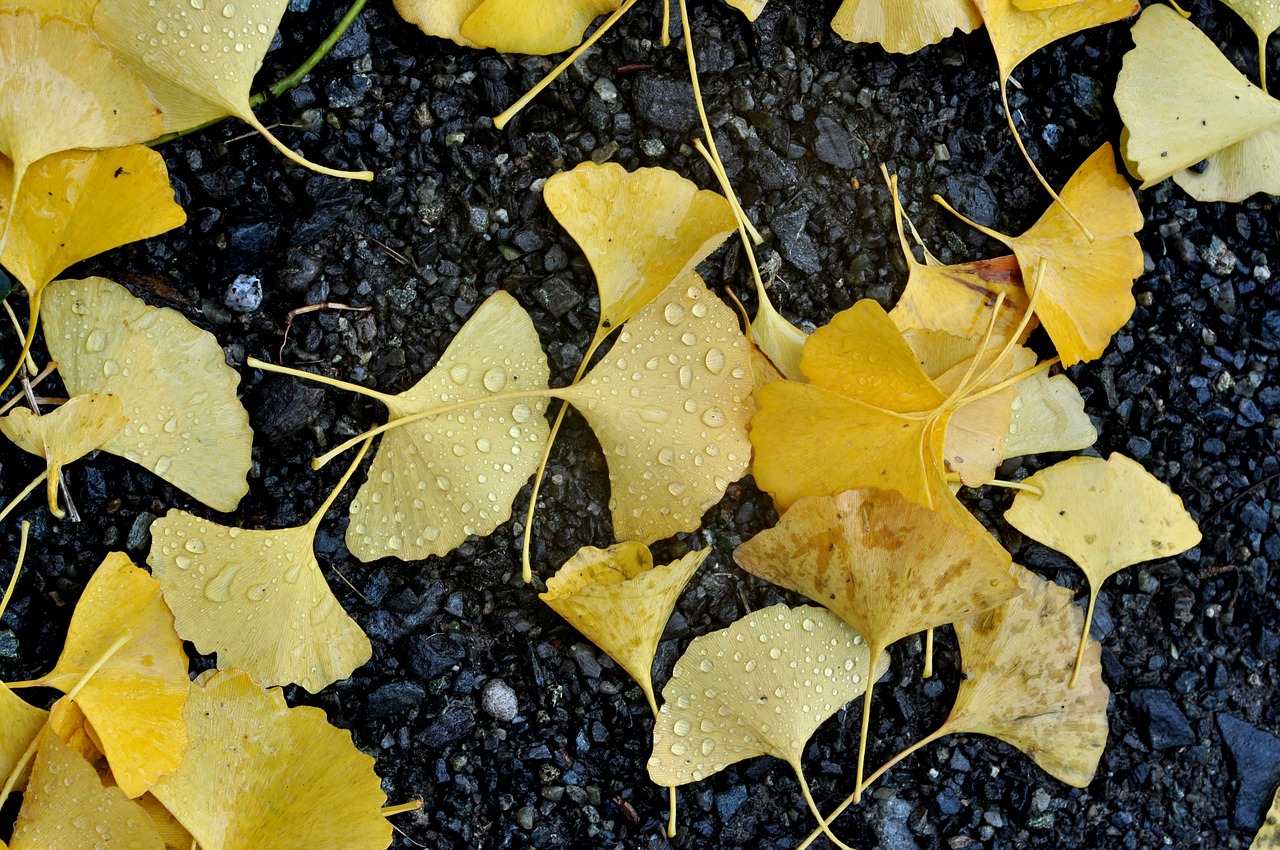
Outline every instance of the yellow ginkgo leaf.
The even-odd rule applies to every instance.
[[[657,708],[653,687],[651,670],[659,639],[684,587],[709,553],[709,549],[691,552],[674,562],[655,568],[648,546],[637,542],[624,542],[605,549],[582,547],[547,583],[547,591],[539,597],[621,666],[641,687],[655,712]]]
[[[0,225],[9,229],[4,252],[3,263],[33,297],[64,270],[75,263],[124,244],[153,236],[184,224],[186,215],[174,199],[163,157],[141,144],[98,151],[74,150],[46,156],[27,169],[16,203],[17,214],[10,221],[7,212],[15,176],[10,162],[0,159]]]
[[[735,549],[734,560],[753,575],[802,594],[828,607],[863,636],[874,657],[902,637],[987,611],[1021,592],[1008,554],[982,528],[956,527],[941,514],[911,503],[895,492],[880,490],[858,490],[834,496],[804,498],[791,507],[775,527],[762,532]],[[870,682],[864,707],[856,787],[861,789],[869,720]]]
[[[147,793],[135,801],[143,810],[149,818],[163,844],[165,850],[191,850],[195,844],[191,835],[154,795]]]
[[[226,364],[225,355],[217,340],[172,309],[150,307],[114,282],[101,278],[57,281],[46,289],[43,323],[47,345],[70,394],[107,393],[120,397],[128,424],[102,448],[141,465],[218,511],[232,511],[248,490],[247,475],[251,462],[252,433],[245,410],[237,397],[238,373]]]
[[[105,758],[92,727],[78,702],[71,702],[64,696],[57,700],[50,710],[48,717],[48,727],[61,740],[101,774],[107,772],[107,766],[103,764]]]
[[[1072,650],[1084,620],[1071,592],[1022,568],[1017,574],[1024,593],[977,617],[953,623],[961,652],[962,670],[959,688],[951,714],[934,737],[955,733],[978,733],[993,736],[1018,748],[1054,777],[1080,789],[1091,783],[1107,740],[1109,691],[1102,679],[1101,646],[1095,641],[1089,644],[1082,665],[1083,683],[1072,686]]]
[[[1007,96],[1008,80],[1017,66],[1033,53],[1057,40],[1081,31],[1127,18],[1139,10],[1139,0],[1083,0],[1041,9],[1027,10],[1016,5],[1016,0],[974,0],[994,47],[999,69],[999,85],[1007,122],[1023,155],[1040,183],[1088,239],[1092,236],[1089,226],[1076,215],[1076,208],[1089,210],[1088,203],[1070,203],[1055,192],[1031,159],[1017,130]],[[1028,275],[1028,266],[1023,263],[1024,276]]]
[[[73,397],[63,405],[44,415],[39,415],[26,408],[18,408],[0,419],[0,432],[24,450],[45,459],[47,466],[46,474],[48,507],[51,513],[60,518],[66,514],[58,505],[58,486],[62,466],[78,459],[89,452],[100,448],[120,431],[127,422],[120,399],[115,396],[90,393]]]
[[[173,617],[161,598],[160,584],[121,553],[112,553],[104,560],[87,585],[73,615],[64,648],[53,671],[29,685],[57,688],[67,694],[78,688],[76,702],[88,718],[120,788],[132,798],[147,791],[158,778],[175,770],[188,743],[183,711],[189,687],[186,656],[173,625]]]
[[[480,46],[493,48],[500,52],[545,55],[569,50],[581,42],[586,29],[597,17],[618,10],[623,0],[542,0],[532,3],[522,0],[481,0],[463,21],[460,29],[464,38]]]
[[[752,340],[777,371],[787,379],[801,381],[804,377],[800,366],[803,347],[808,338],[807,334],[780,314],[765,294],[760,300],[757,312],[751,324]]]
[[[1117,81],[1115,101],[1126,130],[1123,153],[1132,173],[1147,187],[1173,176],[1200,200],[1237,200],[1259,191],[1276,190],[1280,163],[1275,151],[1280,123],[1280,102],[1250,83],[1203,32],[1165,5],[1149,5],[1133,28],[1134,49],[1126,54]],[[1196,68],[1196,73],[1181,85],[1171,84],[1167,73],[1170,66]],[[1203,177],[1184,171],[1207,158],[1210,162]]]
[[[737,228],[731,205],[722,195],[706,190],[699,190],[694,183],[667,169],[643,168],[631,173],[615,163],[597,164],[586,161],[570,171],[554,175],[545,183],[544,200],[556,219],[581,247],[595,274],[600,300],[599,337],[622,324],[679,278],[687,275]]]
[[[24,701],[6,686],[0,682],[0,786],[9,777],[45,724],[48,713]],[[29,770],[29,766],[19,773],[16,789],[21,790],[24,778]]]
[[[9,845],[12,850],[123,850],[163,850],[164,846],[154,826],[139,806],[125,796],[120,788],[103,786],[96,771],[51,731],[45,731],[41,736],[29,785]]]
[[[792,609],[782,603],[749,614],[726,628],[694,639],[675,665],[671,679],[663,689],[664,703],[655,725],[653,750],[647,766],[651,779],[660,785],[675,786],[699,781],[739,761],[761,755],[773,755],[792,765],[811,810],[821,820],[805,779],[801,763],[805,746],[818,727],[846,704],[865,692],[871,683],[888,669],[887,655],[871,653],[858,633],[827,610],[807,606]]]
[[[396,396],[359,389],[387,405],[391,422],[416,415],[418,419],[386,430],[365,481],[351,503],[346,542],[352,553],[365,562],[389,555],[410,561],[450,552],[471,535],[487,535],[509,518],[515,496],[536,468],[550,429],[544,415],[549,368],[535,329],[526,311],[508,294],[499,290],[481,305],[453,339],[432,370],[410,389]],[[443,407],[441,414],[424,418],[422,414]],[[500,397],[492,402],[483,400],[490,395]]]
[[[1097,431],[1084,408],[1084,402],[1077,388],[1065,374],[1050,376],[1043,373],[1036,373],[1015,385],[1016,400],[1013,406],[1009,432],[1004,442],[1003,459],[1045,452],[1073,451],[1089,447],[1097,441]]]
[[[935,44],[957,31],[969,33],[983,23],[972,0],[844,0],[832,20],[832,29],[845,41],[880,43],[888,52],[913,53],[928,45]]]
[[[298,684],[313,693],[349,675],[370,659],[372,652],[368,637],[343,609],[326,582],[314,552],[314,541],[323,517],[365,455],[365,446],[310,521],[301,526],[270,530],[244,529],[220,525],[176,509],[151,524],[152,545],[147,560],[174,615],[177,633],[204,654],[217,653],[219,669],[242,669],[264,686]]]
[[[485,47],[471,41],[461,34],[462,21],[485,0],[393,0],[396,10],[404,20],[419,27],[427,35],[449,39],[462,46],[474,48]]]
[[[1273,800],[1262,825],[1249,846],[1249,850],[1280,850],[1280,788],[1274,795]]]
[[[93,8],[96,6],[97,0],[33,0],[0,0],[0,12],[21,11],[33,12],[41,17],[41,21],[57,17],[91,28]]]
[[[252,83],[277,30],[289,0],[198,0],[158,0],[154,3],[141,3],[136,0],[100,0],[94,11],[93,27],[120,61],[144,82],[164,110],[164,130],[177,133],[225,116],[239,116],[290,159],[307,168],[333,176],[372,181],[373,173],[335,170],[311,163],[276,139],[253,114],[249,101]]]
[[[1007,236],[955,214],[977,229],[1009,246],[1018,258],[1025,281],[1033,280],[1034,310],[1057,349],[1064,367],[1099,358],[1115,333],[1127,323],[1136,307],[1131,285],[1143,270],[1142,248],[1135,235],[1143,226],[1143,216],[1130,185],[1116,170],[1113,148],[1106,142],[1080,166],[1060,193],[1064,205],[1080,211],[1093,237],[1088,239],[1059,203],[1051,206],[1032,227],[1018,237]],[[949,211],[956,212],[935,196]]]
[[[748,20],[753,22],[756,20],[767,5],[768,0],[725,0],[726,5],[739,10],[746,16]]]
[[[379,811],[385,800],[371,757],[355,748],[349,732],[332,727],[321,710],[313,707],[288,708],[279,689],[263,690],[247,674],[215,672],[200,677],[193,686],[185,713],[192,744],[177,771],[154,787],[152,793],[182,824],[204,850],[382,850],[390,844],[393,830]]]
[[[1074,457],[1034,474],[1023,483],[1034,490],[1019,491],[1004,518],[1022,533],[1043,544],[1070,557],[1084,572],[1089,581],[1090,599],[1080,640],[1076,667],[1078,673],[1099,588],[1110,575],[1133,564],[1179,554],[1201,542],[1200,529],[1183,506],[1182,500],[1138,463],[1116,452],[1107,460],[1091,457]]]
[[[1258,43],[1260,84],[1263,90],[1267,91],[1267,46],[1270,35],[1280,28],[1280,6],[1271,0],[1223,0],[1223,2],[1240,16],[1256,34]]]
[[[709,291],[697,273],[688,272],[633,317],[623,328],[612,349],[581,382],[557,391],[557,395],[573,404],[589,423],[607,457],[611,486],[610,505],[616,539],[651,542],[698,527],[706,510],[721,499],[729,485],[744,475],[752,455],[746,429],[750,411],[745,403],[754,386],[745,341],[732,310]]]

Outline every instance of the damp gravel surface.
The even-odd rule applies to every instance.
[[[340,476],[340,462],[314,474],[308,460],[385,416],[375,402],[244,368],[247,355],[273,360],[396,393],[430,369],[460,326],[494,290],[507,290],[532,314],[558,383],[570,380],[597,321],[593,279],[581,253],[546,211],[539,192],[546,177],[585,160],[671,168],[710,188],[716,184],[689,142],[698,127],[683,51],[657,43],[658,4],[645,1],[503,132],[489,119],[548,71],[552,61],[466,50],[422,36],[377,0],[305,84],[259,112],[289,142],[320,163],[375,171],[372,185],[339,181],[295,168],[236,122],[162,146],[188,225],[85,264],[215,333],[236,368],[256,433],[250,495],[224,521],[262,529],[299,524]],[[1280,257],[1275,200],[1261,195],[1240,205],[1197,204],[1169,182],[1140,193],[1146,271],[1136,285],[1137,311],[1100,361],[1069,369],[1101,433],[1095,451],[1128,453],[1181,495],[1205,532],[1202,545],[1179,558],[1128,569],[1105,584],[1095,624],[1111,693],[1110,737],[1094,782],[1084,790],[1061,785],[1008,745],[977,736],[952,737],[904,761],[835,826],[857,848],[1245,848],[1280,777],[1277,653],[1280,649],[1277,429],[1280,425]],[[764,757],[739,764],[680,792],[681,834],[665,837],[666,796],[646,780],[651,721],[644,697],[623,672],[560,620],[519,579],[519,545],[528,488],[510,523],[440,559],[359,563],[344,548],[346,493],[323,525],[316,547],[332,587],[373,641],[373,661],[316,696],[286,688],[291,702],[318,705],[375,758],[391,803],[421,797],[422,811],[397,817],[396,846],[439,848],[792,848],[812,827],[789,767]],[[998,256],[1001,247],[942,213],[928,198],[937,191],[974,219],[1017,234],[1049,204],[1003,125],[992,49],[981,31],[903,58],[836,40],[827,25],[836,3],[773,0],[754,27],[721,3],[696,2],[691,13],[709,116],[730,175],[767,241],[762,255],[779,309],[808,328],[866,296],[891,306],[905,278],[880,163],[899,175],[907,208],[930,247],[944,262]],[[70,490],[85,521],[56,522],[34,498],[18,513],[32,522],[33,556],[0,628],[0,678],[25,680],[50,668],[86,579],[110,549],[144,562],[150,521],[172,506],[209,513],[141,469],[101,453],[70,468]],[[1037,54],[1018,70],[1010,99],[1032,155],[1055,186],[1120,129],[1110,95],[1129,34],[1123,23],[1072,37]],[[694,548],[713,548],[669,623],[654,671],[660,684],[690,640],[770,603],[799,600],[743,574],[730,558],[735,545],[777,521],[771,503],[748,479],[734,485],[698,531],[654,546],[660,563]],[[533,533],[535,563],[544,577],[582,545],[611,543],[605,462],[583,421],[571,414],[552,455]],[[922,682],[920,642],[902,641],[872,711],[869,764],[878,764],[943,720],[959,680],[954,635],[940,629],[936,678]],[[861,701],[824,724],[806,753],[807,774],[824,809],[851,791]],[[295,0],[260,79],[271,80],[297,65],[343,12],[327,0]],[[1024,540],[1001,520],[1008,493],[984,489],[969,502],[1023,564],[1083,594],[1084,576],[1060,556]],[[1243,70],[1255,69],[1254,36],[1223,6],[1199,3],[1194,18]],[[705,263],[704,277],[754,306],[741,248],[732,244]],[[9,496],[37,472],[34,460],[3,448],[0,472]],[[1059,458],[1039,456],[1010,464],[1002,474],[1015,479]],[[322,310],[287,318],[294,309],[329,301],[369,311]],[[4,528],[6,564],[16,556],[17,516]]]

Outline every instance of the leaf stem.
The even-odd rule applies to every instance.
[[[17,581],[23,565],[26,554],[30,522],[24,521],[21,526],[20,546],[13,573],[0,600],[0,617],[2,617],[11,599],[16,587]]]
[[[274,364],[266,361],[262,361],[255,357],[249,357],[245,360],[247,366],[269,372],[287,375],[311,381],[371,398],[389,406],[395,403],[396,397],[352,383],[306,371]]]
[[[264,91],[260,91],[249,98],[249,108],[254,108],[282,95],[300,84],[305,77],[331,50],[346,32],[365,5],[368,0],[354,0],[343,17],[329,34],[305,61],[291,73],[270,86]],[[160,145],[197,132],[225,121],[230,115],[220,117],[186,129],[162,135],[145,143],[149,147],[153,148]]]
[[[1090,584],[1090,596],[1082,632],[1068,688],[1075,688],[1079,673],[1086,647],[1098,593]]]
[[[420,798],[396,805],[384,807],[380,810],[380,814],[385,818],[404,813],[420,810],[423,806],[423,802]]]
[[[925,652],[922,676],[925,679],[933,677],[934,632],[933,627],[926,630],[925,647]]]
[[[47,467],[0,511],[0,521],[3,521],[14,508],[43,482],[44,482],[48,474]]]
[[[323,518],[362,462],[372,442],[373,437],[369,437],[362,446],[354,459],[335,486],[330,492],[311,519],[307,524],[314,534],[318,529]]]
[[[855,850],[835,836],[830,829],[827,821],[823,819],[821,812],[813,798],[808,784],[798,760],[792,765],[798,779],[803,797],[815,819],[820,825],[818,832],[825,834],[827,838],[841,850]]]
[[[19,778],[35,754],[40,735],[37,735],[30,743],[19,759],[18,759],[0,791],[0,808],[4,805],[16,785]]]
[[[635,4],[638,0],[627,0],[614,12],[587,38],[555,68],[513,104],[493,119],[495,128],[501,130],[526,106],[552,82],[561,75],[588,50]]]
[[[119,636],[85,672],[70,691],[66,692],[66,699],[68,703],[73,703],[80,692],[91,679],[120,649],[133,640],[133,634],[126,632]]]
[[[876,665],[883,648],[868,641],[869,662],[867,687],[865,692],[860,734],[855,789],[852,799],[853,804],[860,802],[863,785],[863,779],[870,713],[873,691],[876,678]]]

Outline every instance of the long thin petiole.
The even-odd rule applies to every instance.
[[[338,455],[343,453],[365,439],[373,437],[394,429],[461,409],[465,409],[493,402],[522,399],[559,398],[562,390],[556,389],[517,391],[479,396],[443,405],[395,419],[353,437],[321,456],[312,460],[312,469],[321,469]]]
[[[380,814],[385,818],[404,813],[420,810],[423,806],[423,801],[418,799],[392,806],[384,807],[380,810]]]
[[[855,850],[835,836],[831,831],[828,823],[823,817],[821,812],[813,798],[806,779],[798,762],[792,765],[798,779],[803,797],[815,819],[820,825],[818,831],[826,836],[838,848],[842,850]]]
[[[50,360],[40,372],[40,373],[29,379],[29,385],[33,388],[37,386],[52,374],[57,368],[57,363]],[[19,402],[24,396],[20,394],[15,394],[9,401],[0,406],[0,416],[7,412]]]
[[[266,361],[262,361],[255,357],[247,357],[246,363],[249,367],[300,378],[350,392],[366,396],[387,405],[394,403],[396,396],[383,393],[352,383],[314,373],[274,364]]]
[[[985,484],[1002,488],[1028,492],[1040,497],[1044,493],[1040,488],[1021,482],[999,479],[993,479]],[[963,483],[959,475],[950,473],[946,476],[949,483]]]
[[[860,802],[862,789],[871,705],[876,675],[876,663],[883,649],[879,646],[868,643],[868,648],[870,661],[862,715],[857,763],[855,791],[853,797],[853,804]]]
[[[1077,682],[1079,672],[1089,635],[1098,592],[1090,586],[1090,597],[1085,620],[1071,677],[1069,681],[1069,687],[1074,688]]]
[[[1011,352],[1033,317],[1042,289],[1041,285],[1047,266],[1047,261],[1042,259],[1037,268],[1036,280],[1021,320],[1014,332],[1009,338],[997,357],[973,382],[974,386],[979,385],[991,375]]]
[[[673,785],[668,788],[669,794],[669,814],[667,832],[668,837],[675,837],[677,833],[677,800],[676,789]],[[641,683],[656,723],[659,718],[660,710],[653,692],[651,683],[647,684]]]
[[[20,370],[25,366],[35,336],[41,304],[41,293],[39,289],[29,302],[29,324],[20,353],[15,366],[0,385],[0,395],[12,384]]]
[[[0,522],[2,522],[15,507],[41,484],[46,480],[48,473],[47,468],[45,469],[0,511]]]
[[[614,12],[577,48],[548,74],[513,104],[493,119],[494,126],[501,130],[530,102],[544,89],[562,74],[620,19],[638,0],[627,0]]]
[[[1055,357],[1044,361],[966,398],[962,402],[962,406],[975,402],[1001,391],[1039,373],[1046,371],[1060,362],[1060,357]]]
[[[374,438],[370,436],[361,447],[359,451],[345,472],[317,510],[307,525],[314,530],[318,529],[323,518],[362,462]]]
[[[0,790],[0,808],[4,805],[16,785],[18,780],[35,754],[40,736],[38,734],[30,743],[22,755],[17,761]]]
[[[736,196],[725,172],[717,164],[710,153],[702,143],[702,140],[694,139],[693,146],[704,158],[719,182],[726,197],[733,199],[731,203],[738,223],[738,230],[748,261],[757,292],[757,298],[762,307],[770,302],[759,269],[748,230],[750,222],[736,203]]]
[[[85,672],[76,684],[66,695],[67,703],[73,703],[80,692],[91,679],[120,649],[133,640],[133,634],[126,632],[119,636]]]
[[[25,333],[12,307],[7,299],[1,302],[15,330],[18,337],[25,337]],[[27,372],[31,375],[36,375],[39,371],[31,354],[28,352],[26,359]]]
[[[16,587],[17,581],[23,565],[27,548],[30,522],[24,521],[21,526],[20,546],[13,573],[0,600],[0,617],[2,617],[11,599]]]
[[[931,678],[933,674],[934,633],[934,629],[930,628],[926,630],[925,647],[925,654],[923,667],[922,678]]]

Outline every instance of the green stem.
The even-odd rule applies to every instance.
[[[255,108],[286,93],[301,84],[303,80],[332,49],[346,32],[365,6],[367,0],[355,0],[340,21],[309,57],[291,73],[277,81],[266,89],[251,96],[249,100],[249,108]],[[223,116],[183,130],[166,134],[145,143],[148,147],[154,147],[200,131],[220,123],[232,116]]]

